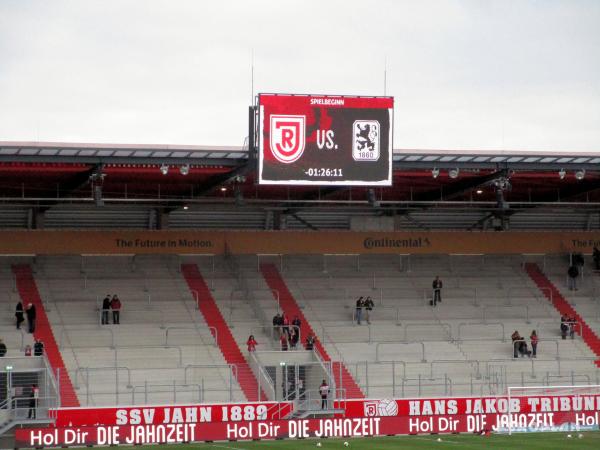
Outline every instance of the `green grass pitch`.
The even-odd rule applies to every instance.
[[[582,432],[582,438],[578,437],[579,433],[573,432],[570,439],[567,433],[532,433],[524,434],[480,436],[467,434],[459,435],[445,435],[435,436],[431,435],[413,436],[347,439],[317,439],[241,442],[223,442],[137,447],[139,449],[157,450],[163,448],[173,450],[205,449],[244,450],[281,450],[304,449],[335,450],[348,448],[354,450],[385,450],[400,449],[404,450],[441,449],[461,449],[536,450],[600,449],[600,432]],[[343,446],[345,441],[349,443],[348,447]],[[317,442],[321,442],[321,448],[317,447]]]

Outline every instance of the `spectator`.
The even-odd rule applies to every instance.
[[[34,355],[35,356],[42,356],[44,353],[44,344],[38,338],[37,341],[36,339],[33,347]]]
[[[301,325],[301,321],[297,315],[295,315],[294,318],[291,323],[295,329],[296,333],[299,334],[300,332]]]
[[[257,343],[253,335],[250,335],[246,343],[247,345],[248,352],[254,352],[256,349]]]
[[[120,300],[117,295],[114,295],[110,303],[110,307],[112,310],[113,320],[113,324],[120,324],[120,310],[122,306]]]
[[[514,358],[518,358],[518,353],[520,349],[520,346],[522,339],[520,335],[516,329],[515,332],[511,335],[511,339],[513,344],[513,350]]]
[[[7,352],[7,348],[4,342],[0,338],[0,357],[4,357],[5,356]]]
[[[570,339],[574,339],[575,330],[577,322],[575,316],[571,316],[568,321],[569,331],[569,336],[572,338]]]
[[[443,289],[443,284],[439,277],[437,275],[432,284],[433,292],[433,306],[436,306],[437,302],[442,302],[441,293],[442,287]]]
[[[531,345],[532,349],[532,357],[536,359],[537,351],[538,337],[536,331],[537,330],[533,330],[530,336]]]
[[[299,333],[296,328],[291,328],[290,331],[290,344],[291,348],[295,350],[297,348],[297,344],[299,340]]]
[[[32,347],[30,345],[26,345],[24,351],[24,355],[27,356],[32,356]]]
[[[327,409],[328,407],[328,397],[330,389],[328,385],[324,379],[322,383],[319,388],[319,393],[322,399],[321,406],[322,409]]]
[[[39,390],[36,384],[32,384],[30,392],[29,409],[28,419],[35,419],[36,417],[37,401],[39,397]]]
[[[34,333],[35,329],[36,317],[36,310],[35,306],[31,303],[29,303],[26,310],[26,314],[28,322],[28,329],[29,333]]]
[[[289,335],[290,330],[290,326],[289,328],[290,322],[288,317],[284,312],[282,315],[282,332],[286,334],[288,339],[289,339],[290,333]]]
[[[370,316],[374,306],[374,303],[370,296],[368,296],[365,301],[364,304],[366,312],[366,316],[365,317],[368,324],[370,324]]]
[[[596,271],[600,271],[600,248],[599,250],[597,246],[594,246],[593,251],[593,260],[595,265],[595,269]]]
[[[519,352],[523,357],[526,355],[530,357],[531,357],[531,351],[528,350],[527,344],[525,340],[523,339],[522,339],[519,346]]]
[[[21,301],[19,301],[16,306],[16,310],[15,314],[16,320],[16,329],[20,329],[22,321],[23,323],[24,321],[24,314],[23,305]]]
[[[102,304],[101,321],[102,324],[109,324],[109,311],[111,302],[110,295],[107,295],[104,299]]]
[[[276,313],[276,314],[273,318],[272,322],[273,326],[273,336],[274,338],[278,338],[280,334],[280,330],[281,322],[280,324],[281,317],[279,313]]]
[[[287,351],[288,349],[288,340],[287,333],[283,332],[285,333],[281,333],[280,341],[281,351]]]
[[[314,336],[310,335],[306,338],[306,350],[312,351],[314,347],[315,340]]]
[[[355,318],[358,325],[361,325],[362,313],[362,309],[364,305],[363,297],[361,295],[356,302],[355,314]]]
[[[561,322],[560,326],[561,336],[563,340],[566,339],[568,328],[569,330],[569,326],[567,324],[567,317],[565,316],[561,316]]]
[[[576,265],[575,266],[574,264],[569,267],[567,272],[568,274],[568,286],[569,290],[578,290],[577,288],[577,284],[576,282],[579,275],[579,270]]]

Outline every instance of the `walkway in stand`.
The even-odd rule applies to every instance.
[[[562,295],[556,287],[541,271],[535,263],[527,263],[525,266],[526,271],[530,277],[544,294],[547,299],[552,302],[556,310],[563,316],[575,317],[577,322],[581,324],[580,329],[576,329],[576,334],[582,334],[582,339],[596,356],[600,356],[600,339],[593,331],[584,320]],[[600,367],[600,360],[595,361],[596,366]]]
[[[12,269],[16,279],[17,288],[24,307],[25,309],[30,302],[36,307],[36,325],[34,333],[34,338],[42,341],[44,345],[44,350],[48,360],[59,382],[61,406],[66,407],[76,407],[80,406],[77,395],[74,389],[63,360],[49,321],[30,266],[28,265],[14,265]],[[26,326],[27,322],[23,325]]]
[[[217,343],[227,363],[237,366],[237,380],[248,401],[264,401],[268,399],[262,390],[259,397],[259,387],[255,376],[242,353],[219,309],[205,281],[196,264],[184,264],[182,267],[182,272],[192,293],[197,293],[198,306],[208,326],[213,327],[217,330]]]
[[[310,334],[316,337],[316,335],[290,291],[275,265],[265,263],[260,266],[261,271],[270,289],[278,291],[279,295],[280,306],[284,313],[291,319],[296,315],[301,320],[300,335],[304,339]],[[358,398],[364,398],[364,394],[359,387],[344,364],[335,360],[332,364],[336,386],[345,389],[347,399]],[[315,348],[323,360],[328,362],[332,360],[318,338],[315,343]]]

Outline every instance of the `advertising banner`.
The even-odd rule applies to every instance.
[[[378,186],[392,185],[392,153],[393,97],[363,97],[307,95],[259,94],[258,132],[259,136],[259,158],[258,178],[259,184],[311,185]]]
[[[186,412],[174,413],[175,407],[167,407],[170,411],[162,410],[162,421],[153,413],[135,412],[130,408],[124,408],[127,412],[123,414],[117,412],[108,424],[93,426],[61,426],[46,428],[16,430],[17,447],[54,447],[65,446],[175,443],[202,441],[296,438],[362,437],[411,434],[452,433],[515,432],[597,430],[600,419],[600,394],[584,395],[551,395],[508,397],[358,400],[345,402],[346,415],[342,417],[313,419],[271,420],[267,419],[231,421],[227,420],[201,421],[196,413]],[[169,420],[176,416],[178,420]]]

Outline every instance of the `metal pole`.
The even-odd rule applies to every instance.
[[[147,405],[148,401],[148,383],[146,379],[144,382],[144,389],[145,394],[144,396],[145,402]]]

